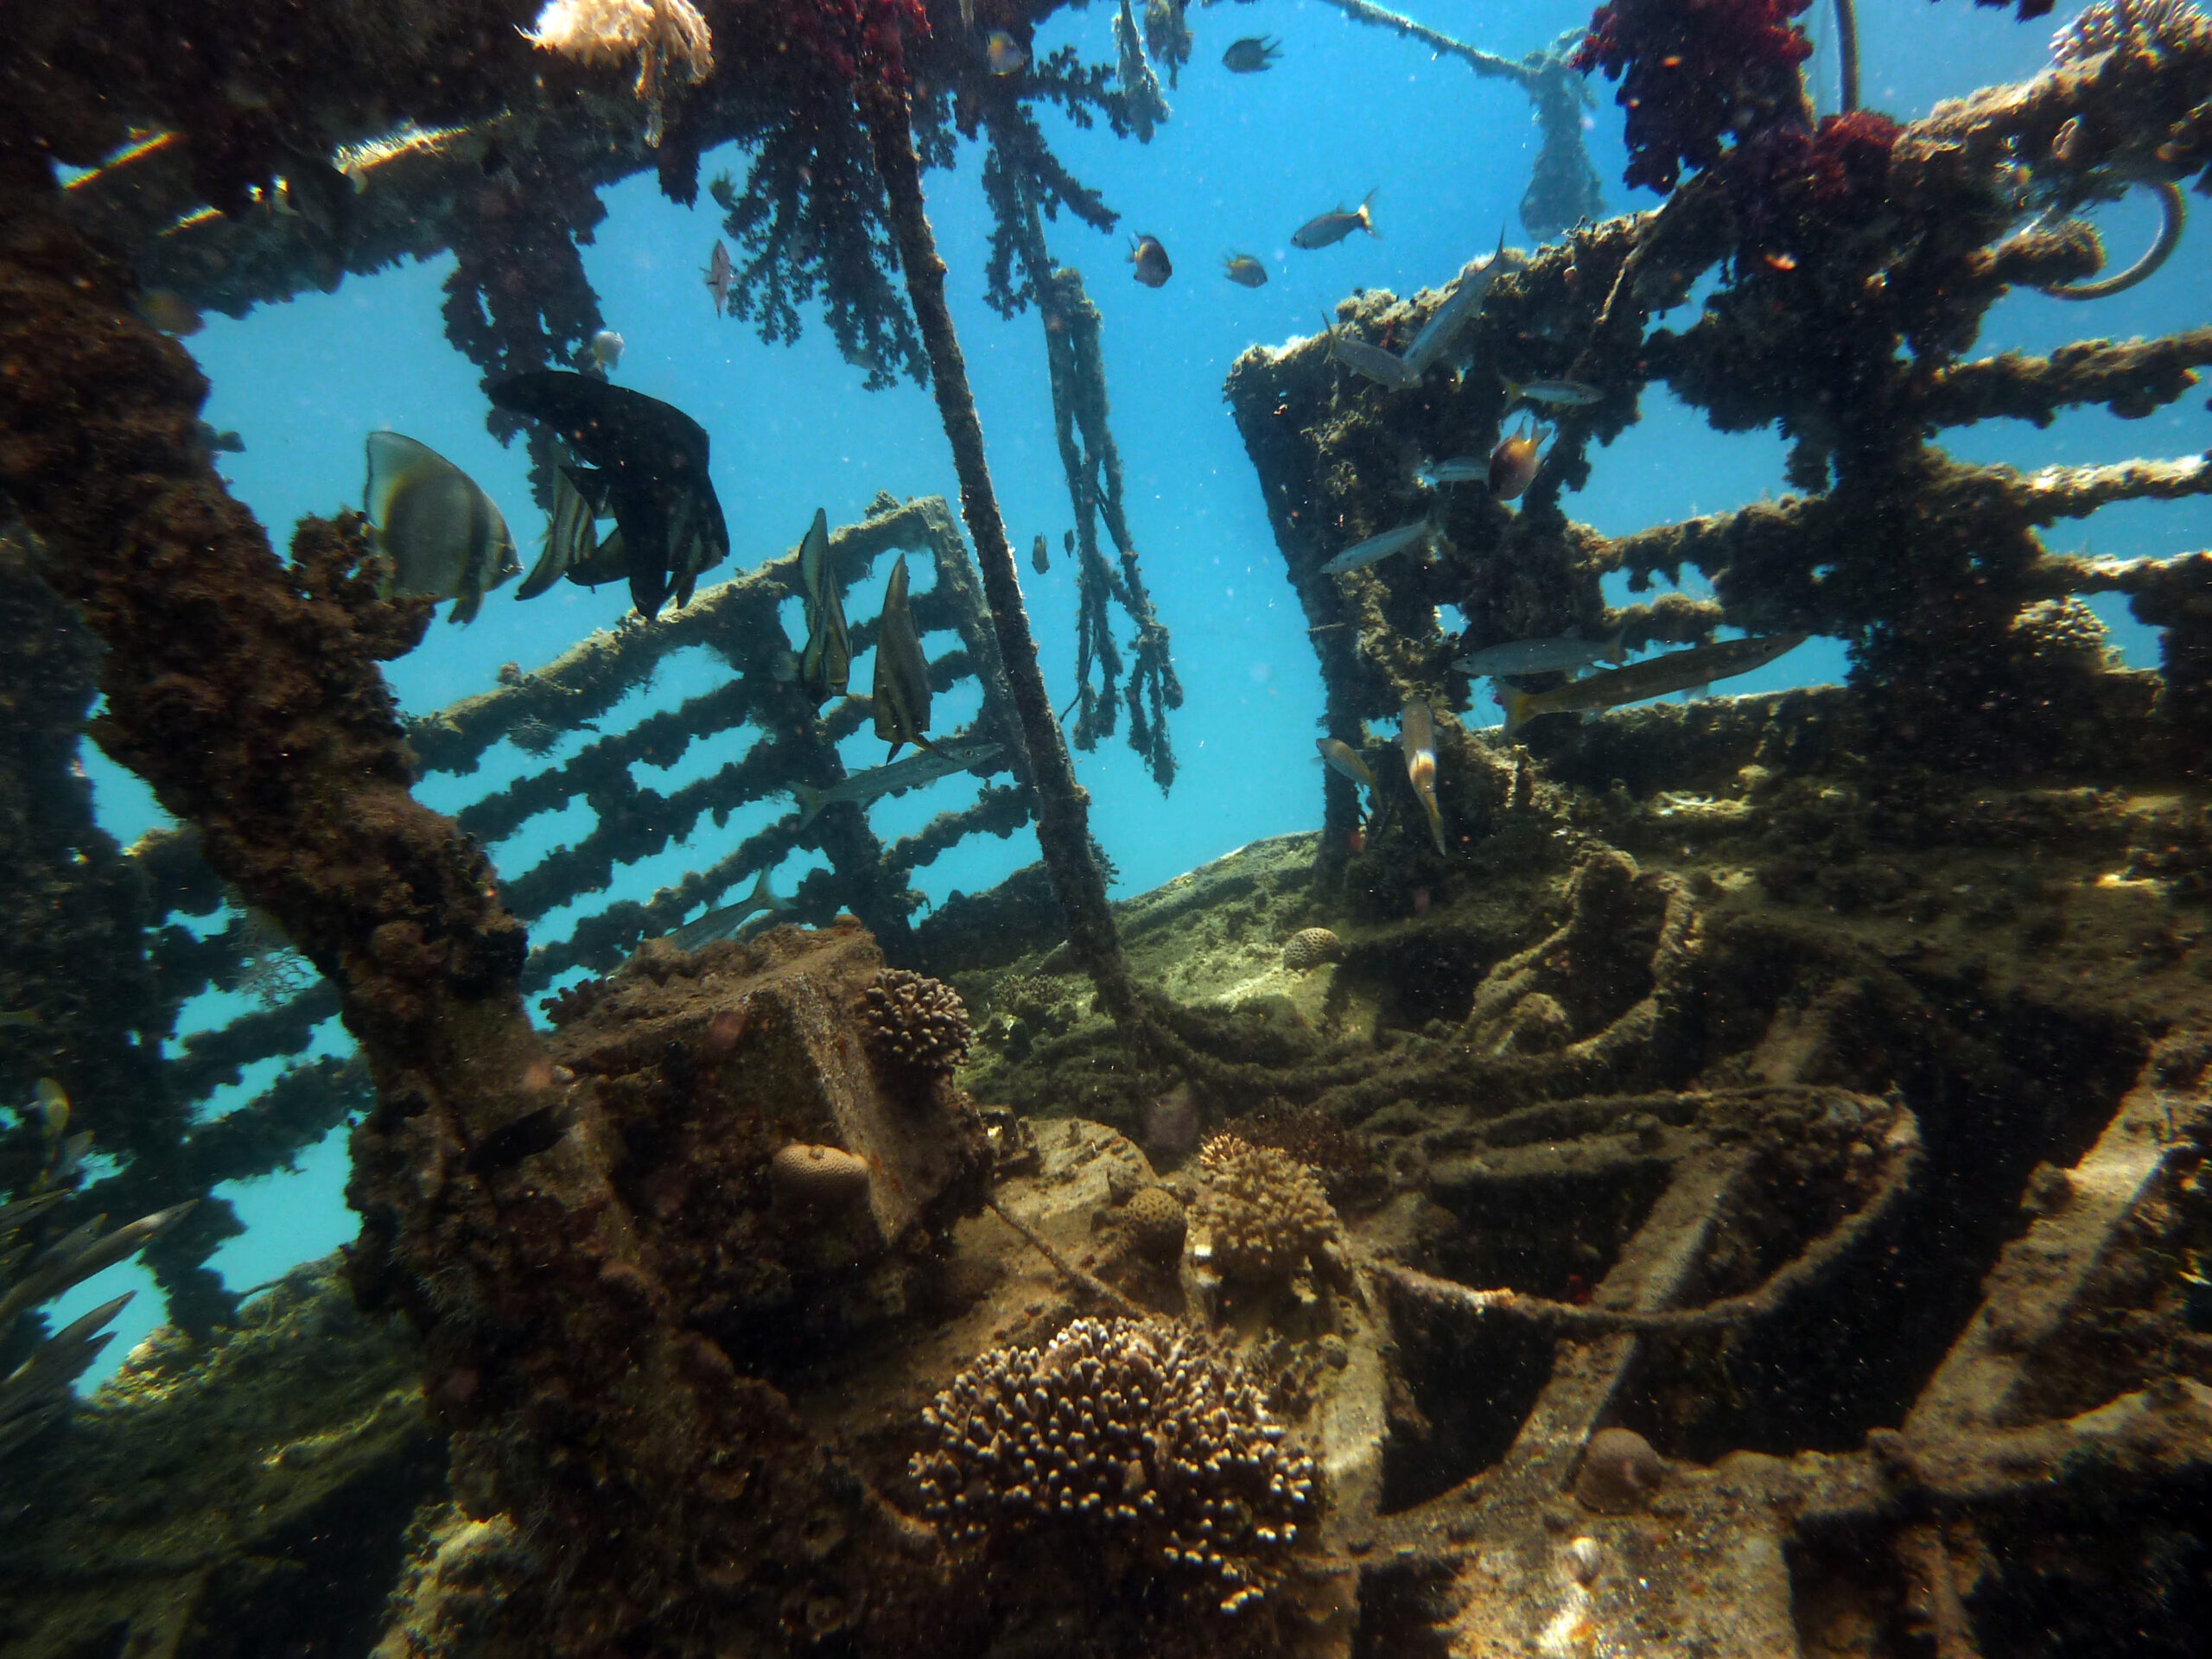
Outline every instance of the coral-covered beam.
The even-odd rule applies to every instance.
[[[2103,404],[2124,418],[2140,418],[2185,395],[2198,381],[2193,370],[2212,363],[2212,326],[2150,340],[2084,340],[2064,346],[2046,358],[2011,353],[1962,364],[1940,372],[1921,408],[1935,425],[1952,428],[1996,416],[2011,416],[2047,427],[2060,410],[2086,404]]]

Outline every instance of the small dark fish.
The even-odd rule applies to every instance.
[[[1049,554],[1046,537],[1042,532],[1037,534],[1033,543],[1032,558],[1033,569],[1039,575],[1047,574],[1049,568]]]
[[[1254,289],[1265,285],[1269,281],[1266,267],[1255,257],[1243,253],[1236,253],[1224,257],[1224,274],[1229,280],[1240,285]]]
[[[848,692],[851,653],[840,592],[830,568],[830,550],[825,511],[818,509],[800,548],[800,575],[808,632],[798,669],[798,683],[816,707]]]
[[[1532,423],[1525,424],[1520,434],[1502,437],[1489,458],[1488,481],[1491,491],[1499,500],[1510,501],[1522,494],[1532,482],[1541,465],[1540,437]]]
[[[1705,686],[1712,682],[1750,672],[1786,653],[1805,640],[1802,632],[1737,639],[1650,658],[1628,666],[1597,673],[1548,691],[1532,693],[1501,687],[1499,699],[1506,712],[1505,734],[1511,737],[1528,721],[1549,713],[1600,709]]]
[[[689,601],[699,574],[727,556],[730,547],[727,524],[710,480],[709,435],[696,421],[668,404],[575,372],[537,369],[494,381],[486,392],[494,406],[539,420],[555,430],[573,453],[596,471],[575,470],[572,481],[597,512],[616,519],[634,603],[640,614],[652,618],[672,594],[679,607]]]
[[[385,593],[454,600],[449,620],[466,623],[478,614],[485,593],[522,572],[512,536],[496,505],[458,467],[416,441],[386,430],[366,437],[368,471],[365,505],[375,547],[391,559],[391,572],[383,587]]]
[[[877,636],[872,698],[875,734],[892,746],[886,760],[895,759],[901,747],[909,744],[934,753],[934,747],[925,736],[931,705],[928,665],[908,603],[908,569],[903,551],[895,561],[887,588]]]
[[[1072,529],[1064,531],[1063,539],[1064,556],[1073,556],[1076,548],[1076,535]]]
[[[1363,231],[1371,236],[1378,235],[1370,221],[1370,207],[1375,192],[1371,190],[1355,211],[1338,208],[1310,219],[1291,235],[1292,245],[1304,250],[1313,250],[1336,245],[1357,231]]]
[[[709,266],[704,269],[702,278],[713,296],[716,315],[720,316],[724,314],[734,275],[734,267],[723,243],[718,238],[713,245]]]
[[[1164,285],[1172,276],[1173,270],[1167,252],[1157,238],[1147,234],[1133,238],[1128,260],[1135,266],[1135,278],[1141,284],[1156,289]]]
[[[1224,54],[1223,63],[1230,72],[1239,73],[1255,73],[1263,72],[1281,57],[1280,41],[1265,37],[1244,37],[1235,41]]]

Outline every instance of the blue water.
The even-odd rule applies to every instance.
[[[1165,799],[1117,736],[1077,761],[1122,892],[1141,891],[1248,841],[1318,823],[1321,779],[1313,753],[1322,692],[1308,641],[1220,386],[1243,347],[1306,334],[1351,289],[1436,286],[1506,231],[1523,244],[1516,212],[1538,143],[1522,94],[1313,0],[1193,9],[1197,48],[1155,141],[1141,146],[1039,112],[1058,156],[1124,216],[1113,237],[1064,218],[1046,229],[1054,258],[1079,266],[1099,308],[1130,520],[1188,698],[1172,724],[1181,775]],[[708,427],[734,550],[709,582],[789,548],[818,505],[837,524],[858,519],[874,493],[958,495],[931,398],[913,385],[868,393],[815,318],[797,346],[764,346],[744,323],[716,320],[700,277],[720,215],[670,205],[644,177],[607,192],[608,217],[583,255],[607,321],[626,341],[616,382],[677,404]],[[281,543],[296,517],[360,503],[365,432],[388,425],[446,454],[501,501],[528,559],[543,525],[524,487],[523,455],[486,435],[476,371],[444,340],[439,315],[444,257],[210,325],[188,343],[213,383],[206,418],[246,440],[221,468]],[[1041,333],[1033,312],[1007,323],[982,302],[988,212],[979,187],[980,146],[963,146],[957,169],[924,181],[1047,681],[1059,700],[1073,691],[1075,588],[1058,550],[1071,514],[1054,442]],[[1783,446],[1771,433],[1721,437],[1655,388],[1640,423],[1597,458],[1592,482],[1567,509],[1611,534],[1782,493]],[[2024,77],[2044,62],[2050,35],[2077,6],[2029,25],[1960,1],[1860,0],[1865,103],[1905,119],[1980,85]],[[491,685],[501,663],[541,664],[628,607],[625,588],[560,587],[527,605],[498,591],[471,627],[436,623],[424,646],[386,670],[409,711],[425,711]],[[214,1259],[233,1287],[258,1283],[351,1237],[342,1130],[302,1157],[298,1172],[226,1189],[249,1228]],[[2139,289],[2092,307],[2015,294],[1990,314],[1982,348],[2041,351],[2080,335],[2155,334],[2201,321],[2202,215],[2166,269]],[[1999,421],[1948,435],[1961,457],[2031,467],[2204,450],[2212,423],[2195,396],[2143,422],[2076,412],[2044,430]],[[1420,0],[1412,15],[1489,50],[1518,57],[1588,20],[1587,0]],[[2051,537],[2053,547],[2129,556],[2212,543],[2212,503],[2117,505]],[[763,806],[628,872],[586,906],[635,896],[720,855],[777,806]],[[1035,854],[1026,836],[959,849],[916,877],[932,899],[985,886]],[[1588,140],[1612,213],[1656,203],[1618,184],[1624,160],[1612,85],[1595,79]],[[1373,191],[1379,235],[1307,253],[1287,245],[1299,223]],[[105,822],[124,840],[162,819],[137,781],[88,751]],[[1729,690],[1762,690],[1840,677],[1840,646],[1816,639]],[[1112,60],[1111,6],[1054,16],[1038,38],[1040,54],[1072,41],[1090,60]],[[878,833],[896,835],[973,796],[970,782],[878,808]],[[2155,214],[2133,200],[2101,215],[2115,267],[2150,240]],[[1177,274],[1158,291],[1135,284],[1123,257],[1129,232],[1160,237]],[[1233,76],[1218,61],[1232,38],[1279,35],[1283,58],[1268,74]],[[641,698],[661,705],[704,689],[718,670],[697,656],[673,663]],[[515,870],[583,826],[542,819],[493,855]],[[2156,639],[2113,603],[2099,607],[2131,664],[2155,664]],[[1224,281],[1218,261],[1230,249],[1258,255],[1272,280],[1257,292]],[[430,779],[423,798],[449,807],[499,780],[496,760],[471,779]],[[133,1264],[79,1287],[63,1317],[146,1278]],[[119,1321],[117,1359],[160,1314],[146,1294]],[[221,1023],[239,1003],[212,995],[188,1008],[185,1031]],[[1833,78],[1825,8],[1812,22],[1820,84]],[[1053,547],[1054,569],[1033,575],[1025,552],[1039,531]],[[845,758],[855,768],[881,758],[874,739],[854,739]],[[880,578],[848,601],[855,619],[872,615]],[[673,779],[721,764],[696,744]],[[734,154],[706,157],[702,179],[744,168]],[[940,730],[973,708],[973,694],[944,704]],[[785,892],[810,861],[793,860],[775,878]],[[266,1086],[266,1066],[219,1106]],[[1497,709],[1479,699],[1467,718],[1494,722]]]

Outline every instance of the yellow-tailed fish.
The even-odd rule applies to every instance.
[[[875,734],[891,745],[887,760],[895,759],[901,747],[907,744],[934,753],[925,734],[930,717],[931,698],[927,664],[908,603],[908,571],[904,552],[895,562],[887,587],[876,641],[872,698]]]
[[[1377,791],[1376,780],[1357,749],[1343,740],[1333,737],[1323,737],[1316,741],[1320,757],[1330,768],[1373,793]]]
[[[474,620],[486,592],[521,573],[521,565],[508,527],[498,508],[477,485],[452,463],[412,438],[384,430],[367,435],[368,469],[365,506],[376,547],[391,561],[384,593],[454,600],[450,620],[458,623]]]
[[[818,508],[800,548],[800,575],[809,632],[800,658],[798,681],[803,690],[817,708],[832,698],[847,694],[851,653],[840,593],[830,568],[830,549],[825,512]]]
[[[1602,709],[1687,690],[1756,670],[1802,643],[1805,634],[1790,633],[1733,639],[1658,656],[1627,666],[1595,674],[1551,690],[1535,693],[1498,688],[1506,716],[1504,734],[1511,737],[1529,721],[1548,714]]]
[[[1402,713],[1401,745],[1411,785],[1423,807],[1439,854],[1446,851],[1436,788],[1436,765],[1433,714],[1427,702],[1414,698],[1405,704]]]
[[[1303,250],[1314,250],[1338,244],[1357,231],[1365,231],[1370,236],[1379,236],[1372,223],[1370,210],[1375,192],[1370,190],[1356,210],[1336,209],[1308,220],[1291,235],[1292,245]]]

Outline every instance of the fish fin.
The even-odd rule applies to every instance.
[[[942,760],[950,763],[953,760],[927,738],[919,734],[914,734],[909,740],[918,748]]]
[[[1607,643],[1605,657],[1608,662],[1617,666],[1625,663],[1627,654],[1624,648],[1624,630],[1617,630]]]
[[[1708,698],[1712,696],[1710,682],[1682,689],[1682,698],[1685,703]]]
[[[1533,699],[1533,694],[1511,688],[1501,681],[1494,683],[1498,700],[1504,710],[1503,734],[1509,738],[1514,737],[1532,712],[1529,706]]]
[[[795,800],[800,808],[799,828],[804,830],[823,810],[821,789],[805,783],[796,783],[790,786]]]

